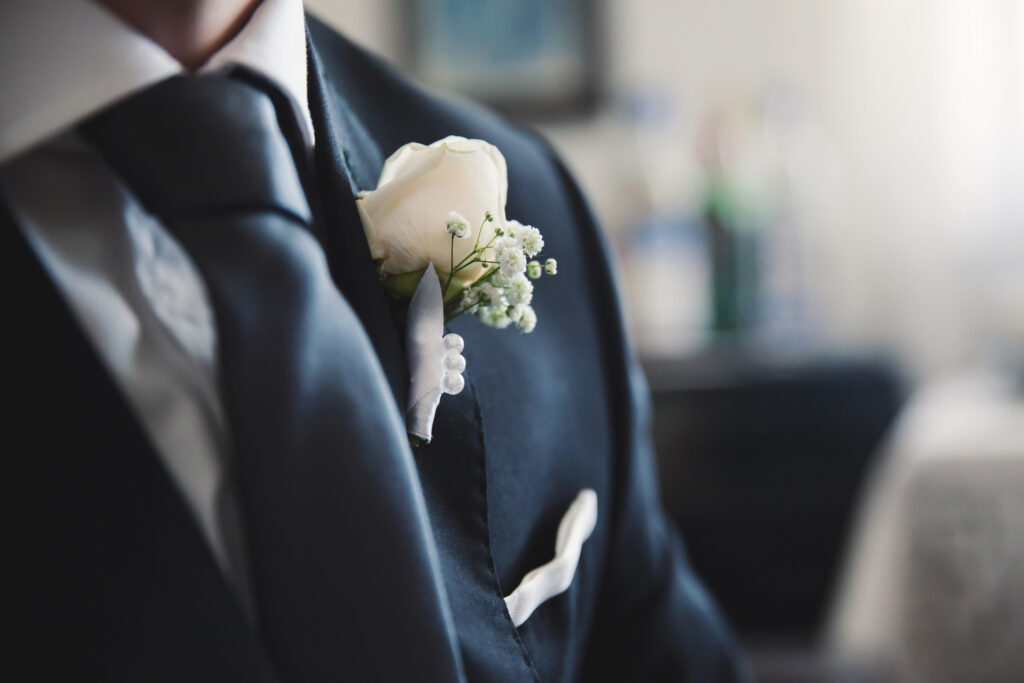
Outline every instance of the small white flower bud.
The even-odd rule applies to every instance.
[[[517,327],[524,333],[531,333],[535,329],[537,322],[537,317],[533,308],[529,306],[524,306],[520,317],[516,322]]]
[[[519,233],[527,226],[523,226],[518,220],[511,219],[506,222],[504,229],[504,234],[513,239],[518,240]]]
[[[497,240],[494,246],[501,273],[506,277],[509,278],[516,274],[525,272],[527,263],[525,254],[517,241],[507,237],[502,237]]]
[[[457,238],[462,239],[470,237],[472,230],[468,220],[456,211],[451,211],[448,216],[446,226],[448,232]]]
[[[557,261],[553,258],[549,258],[545,261],[544,268],[545,272],[550,275],[554,275],[557,274]]]
[[[497,305],[505,300],[501,289],[488,282],[485,282],[473,288],[478,292],[476,298],[478,302],[483,305]]]
[[[534,286],[523,273],[519,273],[510,278],[509,284],[506,289],[506,297],[509,303],[513,306],[529,304],[532,299]]]
[[[499,329],[503,329],[509,326],[512,322],[507,313],[507,305],[495,305],[484,307],[480,307],[477,313],[478,318],[486,324]]]
[[[544,246],[544,241],[540,232],[537,228],[530,226],[525,226],[517,232],[517,238],[521,247],[528,257],[532,257],[541,252]]]
[[[539,262],[535,260],[530,260],[527,265],[527,276],[531,279],[535,280],[540,278],[542,273],[542,266]]]
[[[525,310],[527,306],[520,304],[513,307],[509,309],[508,314],[509,319],[514,323],[518,324],[522,318]]]

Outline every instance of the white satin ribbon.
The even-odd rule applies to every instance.
[[[597,518],[597,493],[591,489],[585,489],[580,492],[563,517],[558,528],[555,547],[555,557],[549,562],[529,572],[511,594],[504,598],[511,619],[517,627],[523,624],[542,603],[568,589],[572,582],[578,563],[584,542],[589,538],[595,527]]]
[[[461,355],[464,340],[457,334],[443,335],[444,319],[444,307],[440,281],[432,264],[425,271],[409,304],[406,337],[407,357],[410,374],[410,389],[406,412],[407,429],[409,433],[428,442],[432,439],[432,427],[437,407],[443,393],[458,394],[464,386],[462,372],[465,367],[465,360]]]

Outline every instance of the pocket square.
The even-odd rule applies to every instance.
[[[554,558],[547,563],[530,571],[511,594],[504,598],[510,616],[516,627],[522,625],[542,603],[568,589],[572,582],[584,543],[594,530],[597,518],[597,494],[591,489],[585,489],[580,492],[563,517],[559,525],[556,538]]]

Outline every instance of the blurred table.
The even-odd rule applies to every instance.
[[[721,348],[685,359],[643,362],[653,394],[655,440],[664,506],[682,531],[692,563],[736,629],[749,641],[768,637],[800,643],[816,638],[834,583],[844,540],[865,472],[902,402],[902,388],[888,364],[870,359],[795,356],[741,348]]]
[[[918,391],[901,417],[864,504],[830,629],[830,645],[840,656],[877,664],[885,679],[905,683],[929,682],[1014,683],[1024,680],[1024,393],[1020,383],[1005,377],[971,375],[928,385]]]

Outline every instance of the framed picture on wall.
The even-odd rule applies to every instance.
[[[405,66],[418,78],[427,84],[445,90],[455,91],[482,102],[512,117],[532,119],[585,114],[596,104],[601,88],[601,3],[597,0],[400,0]]]

